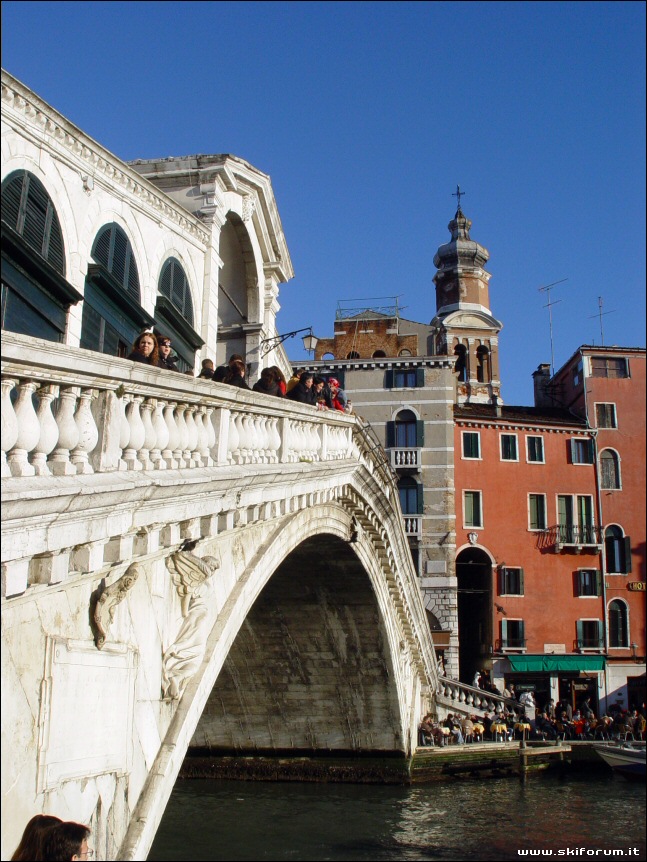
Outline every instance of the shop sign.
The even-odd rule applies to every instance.
[[[631,591],[640,591],[644,592],[646,589],[646,581],[635,581],[627,583],[627,589]]]

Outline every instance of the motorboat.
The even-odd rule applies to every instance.
[[[635,779],[645,779],[646,773],[646,747],[633,747],[628,744],[619,745],[595,744],[595,749],[603,760],[615,771],[628,778]]]

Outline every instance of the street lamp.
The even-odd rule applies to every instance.
[[[298,334],[304,332],[309,333],[302,338],[304,349],[309,352],[314,352],[319,339],[312,333],[312,327],[308,327],[293,331],[262,340],[259,346],[261,350],[261,359],[265,356],[279,345],[289,338],[293,337]]]

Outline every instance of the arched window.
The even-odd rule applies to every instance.
[[[609,647],[629,647],[629,641],[628,611],[626,603],[616,599],[610,602],[608,609],[609,631]]]
[[[346,359],[359,359],[360,357],[359,353],[356,351],[350,351],[347,355]]]
[[[386,357],[386,353],[382,350],[377,350],[372,354],[372,358],[381,358]]]
[[[458,344],[454,349],[454,355],[456,356],[455,371],[458,375],[458,380],[465,383],[467,380],[468,369],[467,364],[467,350],[464,345]]]
[[[193,303],[189,283],[185,272],[178,258],[171,257],[164,264],[160,275],[159,288],[155,312],[158,330],[162,334],[171,338],[173,349],[177,355],[177,367],[182,371],[194,370],[195,353],[204,343],[193,327]]]
[[[411,350],[407,349],[408,348],[404,348],[399,351],[398,356],[411,356]]]
[[[139,276],[130,241],[121,227],[115,223],[103,227],[95,239],[91,254],[94,260],[103,266],[130,295],[135,300],[139,303],[140,299]]]
[[[140,303],[140,285],[138,271],[131,243],[123,229],[115,223],[102,226],[95,239],[91,254],[94,262],[89,264],[85,286],[80,347],[116,356],[127,356],[138,333],[145,327],[153,327],[155,319],[143,309]]]
[[[20,170],[9,175],[2,184],[2,275],[1,324],[4,329],[53,341],[64,341],[68,307],[82,299],[82,295],[65,280],[65,255],[62,231],[55,207],[42,182],[28,171]]]
[[[479,346],[476,353],[477,359],[477,381],[482,383],[491,381],[490,364],[490,356],[488,348],[484,346]]]
[[[422,486],[417,483],[412,477],[404,477],[400,478],[398,485],[399,498],[402,512],[404,515],[421,514],[422,494]]]
[[[609,525],[605,531],[605,544],[606,572],[609,574],[625,574],[631,572],[632,568],[631,561],[631,542],[630,537],[624,535],[623,531],[618,525]]]
[[[601,452],[599,457],[600,465],[600,480],[602,489],[608,489],[612,490],[621,488],[620,477],[620,463],[618,455],[613,449],[606,449]]]
[[[412,448],[418,446],[417,437],[417,420],[415,414],[410,410],[402,410],[395,416],[395,446],[399,448]]]
[[[65,265],[63,239],[59,220],[52,201],[43,185],[37,177],[25,171],[19,171],[10,175],[2,185],[2,218],[26,243],[46,260],[56,272],[65,275]]]

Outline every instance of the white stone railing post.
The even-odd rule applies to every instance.
[[[137,456],[143,445],[145,439],[146,433],[144,425],[140,415],[140,405],[143,399],[143,396],[133,396],[130,400],[126,408],[126,415],[130,431],[129,440],[126,448],[123,454],[123,458],[126,463],[128,470],[135,471],[141,471],[143,467],[142,463]]]
[[[32,453],[31,462],[36,475],[43,476],[51,475],[51,471],[47,464],[47,457],[54,449],[58,440],[59,432],[52,410],[52,402],[58,395],[59,387],[54,385],[45,385],[38,388],[37,395],[39,400],[37,415],[40,427],[40,436],[37,444]]]
[[[170,435],[164,415],[164,402],[159,399],[154,399],[153,404],[152,423],[155,434],[155,442],[150,453],[150,458],[153,464],[154,469],[165,470],[167,466],[161,450],[166,450]]]
[[[176,408],[175,415],[175,419],[179,434],[178,445],[174,452],[174,456],[178,463],[178,467],[182,468],[190,466],[190,452],[188,448],[189,434],[184,413],[187,407],[186,403],[179,403]]]
[[[162,448],[162,456],[168,469],[175,469],[179,466],[175,453],[179,449],[180,437],[178,428],[175,419],[175,410],[178,404],[173,401],[169,401],[164,408],[164,418],[166,426],[168,430],[168,439],[165,447]]]
[[[1,476],[11,476],[11,471],[7,462],[7,454],[14,446],[18,436],[18,422],[10,395],[12,391],[16,386],[18,381],[12,378],[3,378],[1,382],[2,393],[0,418],[1,426],[1,447],[2,451],[1,460]]]
[[[89,462],[89,455],[94,449],[98,441],[98,430],[91,409],[91,402],[96,396],[96,392],[92,389],[82,389],[74,418],[79,432],[79,437],[77,445],[70,454],[71,463],[75,466],[78,474],[92,473],[93,469]]]
[[[38,443],[40,436],[40,426],[36,412],[33,405],[32,396],[38,387],[38,382],[27,380],[18,384],[18,396],[14,409],[18,427],[17,438],[8,456],[8,462],[12,476],[32,476],[36,473],[34,467],[29,463],[28,455]]]
[[[154,463],[151,457],[151,452],[155,448],[157,436],[152,421],[152,413],[155,405],[151,399],[145,398],[141,404],[140,413],[144,430],[144,438],[138,456],[144,470],[154,469]]]

